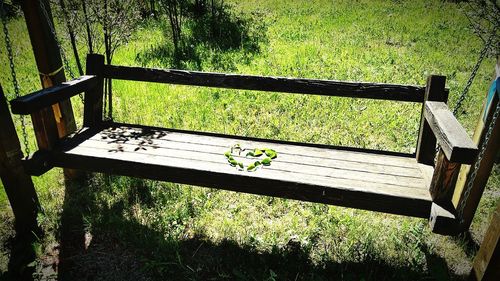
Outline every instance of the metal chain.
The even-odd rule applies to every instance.
[[[489,126],[475,163],[470,173],[464,193],[463,198],[458,207],[458,216],[463,224],[464,221],[463,214],[465,207],[466,203],[469,197],[480,165],[484,156],[485,151],[496,123],[500,114],[500,102],[498,102],[490,124]]]
[[[462,106],[464,101],[466,98],[472,84],[482,63],[484,60],[491,45],[496,34],[496,26],[491,33],[489,37],[485,43],[483,48],[480,53],[480,55],[472,71],[470,76],[455,105],[453,111],[453,115],[457,117],[460,116],[459,111]],[[440,149],[440,145],[437,145],[435,150],[436,156],[433,162],[437,162],[437,155]]]
[[[71,79],[75,79],[75,76],[71,68],[68,60],[64,50],[61,43],[58,38],[56,31],[49,16],[44,4],[43,4],[42,0],[39,0],[40,7],[43,13],[50,30],[53,35],[59,50],[63,61],[64,67],[69,74],[71,78]],[[82,102],[83,104],[84,102],[84,98],[82,94],[83,93],[79,93],[79,96]]]
[[[2,0],[1,5],[0,14],[1,12],[1,18],[5,40],[7,52],[8,56],[14,90],[16,98],[20,98],[20,89],[16,74],[13,56],[12,44],[10,39],[9,32],[7,26],[7,21],[6,19],[3,0]],[[28,140],[28,134],[27,136],[25,117],[24,115],[20,115],[21,126],[24,146],[26,156],[30,156],[30,150]]]
[[[467,82],[453,110],[453,114],[458,117],[458,112],[467,96],[467,95],[472,84],[483,61],[486,56],[492,42],[496,34],[496,26],[491,33],[484,46],[480,53],[480,55],[477,62],[472,71],[468,81]]]

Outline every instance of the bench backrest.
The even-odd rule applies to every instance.
[[[103,84],[105,78],[122,80],[151,82],[210,87],[290,93],[358,98],[423,103],[428,100],[442,101],[446,102],[448,95],[448,90],[444,88],[444,77],[430,77],[426,86],[357,82],[277,77],[217,73],[167,69],[159,69],[105,65],[103,55],[92,54],[87,56],[87,75],[51,88],[38,91],[15,100],[11,102],[12,112],[16,114],[29,114],[50,106],[58,101],[66,99],[85,91],[84,120],[84,126],[89,127],[97,125],[103,121]],[[420,147],[423,147],[423,153],[430,155],[429,151],[435,147],[435,139],[425,125],[422,110],[421,125],[417,148],[417,160],[420,153]],[[429,160],[434,156],[428,156]],[[440,81],[437,86],[436,80]]]

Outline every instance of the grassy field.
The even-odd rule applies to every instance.
[[[38,218],[46,234],[34,247],[39,257],[34,265],[39,278],[51,279],[54,273],[67,280],[105,279],[110,280],[378,280],[438,280],[461,279],[468,273],[476,248],[473,242],[480,242],[500,192],[500,169],[496,166],[471,229],[471,237],[449,238],[430,233],[424,220],[310,203],[249,195],[183,185],[96,174],[83,183],[73,183],[65,188],[61,170],[55,169],[34,180],[44,212]],[[252,74],[424,85],[428,74],[446,74],[450,95],[450,105],[454,105],[481,49],[481,42],[469,29],[467,20],[456,4],[438,1],[304,1],[249,0],[245,1],[230,1],[232,13],[242,18],[246,31],[240,44],[225,44],[200,35],[200,27],[191,23],[184,30],[190,44],[181,57],[173,58],[173,47],[165,33],[167,20],[147,21],[140,26],[129,43],[118,50],[114,60],[114,64],[156,67],[178,67],[188,69]],[[116,81],[114,85],[114,116],[117,121],[149,125],[278,139],[411,152],[415,150],[421,107],[407,103],[264,93]],[[21,18],[8,23],[13,42],[18,76],[24,94],[39,88],[39,81],[25,25]],[[459,119],[471,135],[492,76],[495,61],[489,58],[481,67]],[[0,271],[5,272],[9,256],[9,238],[12,234],[12,217],[4,191],[0,188],[1,239]],[[9,98],[14,97],[7,64],[3,62],[0,67],[0,80]],[[81,104],[76,97],[73,101],[78,124],[81,125]],[[0,45],[0,60],[6,62],[5,45]]]

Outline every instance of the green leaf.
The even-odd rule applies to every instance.
[[[269,158],[273,159],[277,157],[277,152],[271,149],[269,149],[265,150],[265,152],[266,156],[271,157]]]
[[[247,167],[247,171],[254,171],[256,168],[257,167],[253,164],[251,164]]]
[[[272,149],[265,149],[265,154],[269,156],[269,154],[277,153],[276,152],[276,151]]]
[[[267,157],[265,158],[260,162],[265,166],[267,166],[271,165],[272,160],[270,159],[272,158]]]
[[[238,162],[237,165],[242,169],[244,169],[244,166],[242,162]]]
[[[263,153],[260,149],[255,149],[254,152],[254,156],[257,157],[261,156]]]
[[[235,166],[239,164],[238,163],[236,160],[233,159],[229,160],[229,161],[231,165],[231,166]]]
[[[251,151],[247,153],[246,156],[249,157],[247,156],[255,157],[255,155],[253,151]]]
[[[259,161],[255,161],[257,162],[254,162],[254,164],[256,167],[260,165],[261,165],[263,164]]]
[[[228,151],[223,154],[227,157],[225,158],[230,158],[231,156],[231,152],[229,151]]]

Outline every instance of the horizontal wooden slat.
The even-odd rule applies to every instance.
[[[331,167],[306,164],[298,161],[293,155],[288,155],[280,154],[279,159],[265,169],[281,172],[290,172],[307,176],[314,175],[338,179],[347,179],[370,183],[379,183],[399,187],[409,187],[422,188],[427,195],[428,192],[424,188],[424,183],[421,174],[416,169],[411,176],[402,176],[363,170],[359,169],[347,169],[341,166]],[[175,145],[169,147],[161,146],[139,145],[132,143],[115,144],[91,139],[83,142],[76,149],[84,148],[93,149],[102,149],[104,153],[108,153],[133,152],[147,155],[170,158],[195,160],[207,165],[218,164],[223,164],[225,169],[229,166],[223,154],[227,149],[223,148],[216,149],[211,152],[206,152],[186,149],[181,146],[175,147],[180,143],[170,143]],[[236,155],[233,157],[238,161],[245,163],[252,163],[252,159]]]
[[[71,98],[73,96],[83,92],[88,89],[96,85],[97,81],[96,77],[92,75],[85,75],[70,81],[65,82],[59,85],[41,90],[15,99],[10,101],[12,113],[17,114],[29,114],[52,105],[64,100]]]
[[[354,151],[338,151],[333,149],[243,140],[229,136],[219,137],[154,129],[141,126],[118,126],[120,127],[88,130],[68,139],[51,153],[51,163],[56,166],[73,168],[189,184],[308,201],[421,217],[429,217],[431,201],[423,175],[415,160],[407,157],[379,155]],[[239,171],[228,164],[223,154],[228,148],[228,144],[232,145],[239,142],[243,147],[266,147],[276,149],[279,155],[271,165],[254,172]],[[385,166],[391,160],[400,160],[401,165]],[[238,160],[251,161],[237,155]],[[361,159],[371,159],[364,163]],[[374,161],[378,157],[382,161]]]
[[[445,103],[440,102],[429,101],[425,103],[425,110],[424,115],[437,139],[438,142],[449,161],[452,162],[466,164],[471,164],[477,155],[478,151],[477,147],[473,142],[464,129],[456,119]]]
[[[104,76],[108,78],[135,81],[141,81],[187,85],[237,89],[306,94],[347,97],[376,99],[411,102],[423,102],[425,87],[408,85],[335,81],[331,80],[303,79],[296,78],[272,77],[218,73],[203,72],[169,69],[156,69],[107,65],[104,69]]]
[[[157,140],[166,140],[187,143],[205,145],[211,145],[228,148],[238,143],[242,146],[247,148],[266,147],[271,147],[276,150],[281,154],[292,154],[295,156],[314,157],[315,162],[322,159],[337,160],[344,162],[378,164],[390,167],[397,167],[415,169],[414,155],[410,154],[398,153],[385,151],[331,146],[306,143],[302,143],[245,137],[202,132],[198,132],[170,129],[162,129],[137,125],[115,124],[111,126],[103,128],[98,134],[91,137],[95,139],[102,137],[112,140],[117,143],[138,140],[146,142]]]
[[[280,157],[280,162],[293,164],[298,163],[308,166],[321,168],[325,168],[343,169],[352,171],[369,172],[383,175],[396,176],[415,178],[416,169],[412,167],[390,166],[382,164],[357,161],[347,157],[330,158],[312,155],[291,154],[278,150]],[[126,141],[126,145],[132,145],[136,148],[144,150],[169,149],[192,152],[201,152],[218,156],[225,151],[229,150],[228,146],[216,144],[205,144],[197,143],[197,141],[187,142],[163,138],[151,141],[151,143],[145,143],[146,141],[139,139]],[[106,146],[118,149],[122,146],[121,142],[112,140],[113,144],[107,140],[98,140],[94,140],[104,142]],[[241,158],[245,156],[246,151],[241,154]],[[244,147],[250,147],[248,144],[243,144]],[[251,147],[256,147],[254,144]]]

